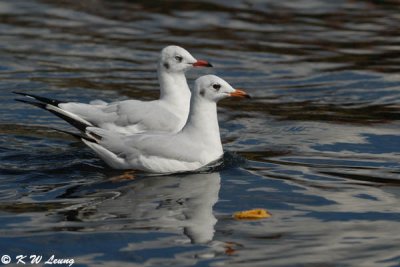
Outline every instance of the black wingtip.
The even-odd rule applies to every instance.
[[[48,106],[48,104],[37,102],[29,101],[21,99],[15,99],[15,101],[16,101],[28,104],[39,107],[39,108],[44,109],[54,114],[60,118],[64,120],[74,127],[83,132],[85,132],[85,129],[88,127],[93,126],[88,124],[87,124],[75,119],[70,117],[67,115],[57,111]]]
[[[56,106],[58,106],[60,104],[65,103],[64,101],[60,101],[55,99],[52,99],[44,97],[31,94],[21,92],[13,91],[12,93],[20,95],[27,97],[32,98],[36,100],[44,103],[49,104]]]
[[[21,99],[13,99],[16,101],[21,102],[27,104],[28,104],[44,109],[46,109],[46,104],[38,102],[29,101]]]
[[[57,111],[50,110],[47,108],[47,104],[42,103],[38,102],[29,101],[21,99],[13,99],[16,101],[35,106],[49,111],[68,122],[69,123],[73,126],[79,129],[83,129],[82,131],[83,133],[85,128],[89,126],[84,124],[83,124],[68,117],[62,114],[55,112]],[[83,134],[80,134],[62,130],[54,128],[52,128],[52,129],[72,136],[78,139],[84,139],[88,141],[97,143],[97,140],[93,138]],[[23,95],[23,93],[20,94]]]

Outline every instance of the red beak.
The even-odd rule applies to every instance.
[[[197,62],[193,63],[193,66],[196,67],[213,67],[208,61],[202,60],[197,60]]]
[[[238,89],[237,88],[234,92],[230,93],[230,96],[233,97],[247,98],[251,98],[250,95],[248,95],[245,91]]]

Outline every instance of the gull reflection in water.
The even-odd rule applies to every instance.
[[[220,188],[220,173],[216,172],[214,173],[204,173],[181,175],[158,176],[141,178],[128,184],[120,188],[108,189],[101,189],[100,196],[106,195],[107,197],[101,197],[84,208],[80,212],[79,219],[86,222],[102,222],[100,228],[107,227],[107,230],[130,229],[150,229],[177,230],[182,231],[190,239],[192,243],[203,243],[211,241],[214,235],[214,227],[217,221],[213,213],[213,207],[217,201]]]

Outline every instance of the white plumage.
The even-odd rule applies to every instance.
[[[170,173],[190,171],[196,170],[219,159],[223,153],[217,116],[217,110],[216,103],[223,98],[234,96],[239,97],[249,97],[246,93],[240,90],[235,90],[224,80],[214,75],[206,75],[197,79],[193,88],[188,119],[183,129],[176,133],[162,134],[135,134],[127,136],[112,131],[94,127],[87,127],[86,134],[96,139],[97,142],[81,139],[100,156],[107,164],[116,169],[133,169],[156,173]]]
[[[178,46],[167,46],[161,52],[158,64],[158,78],[160,85],[160,98],[153,101],[128,100],[109,103],[99,100],[93,101],[89,104],[73,102],[64,102],[24,93],[17,93],[34,99],[47,105],[43,109],[57,109],[71,114],[90,125],[128,135],[134,133],[140,133],[149,131],[156,132],[177,132],[184,126],[189,112],[190,98],[190,90],[186,82],[185,72],[193,67],[211,67],[211,64],[203,60],[197,60],[186,50]]]

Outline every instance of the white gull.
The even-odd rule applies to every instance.
[[[89,104],[73,102],[65,102],[34,95],[20,92],[14,92],[17,94],[32,98],[39,102],[34,102],[17,99],[19,101],[35,105],[51,112],[63,118],[68,117],[86,124],[97,127],[128,135],[134,133],[139,133],[151,131],[156,132],[178,132],[185,124],[189,112],[190,96],[190,90],[186,81],[185,72],[193,67],[211,67],[212,65],[207,61],[195,59],[189,52],[181,47],[172,45],[162,49],[158,63],[158,78],[160,85],[160,98],[156,100],[151,101],[129,100],[107,103],[103,101],[93,101]]]
[[[117,169],[132,169],[155,173],[171,173],[192,171],[197,170],[221,158],[223,153],[217,116],[217,102],[222,99],[233,96],[238,97],[249,97],[244,91],[232,88],[226,81],[214,75],[206,75],[197,79],[193,88],[188,119],[183,129],[176,133],[162,134],[134,134],[129,136],[125,136],[112,131],[94,127],[85,127],[84,131],[91,138],[82,138],[83,142],[96,152],[96,154],[110,166]]]

